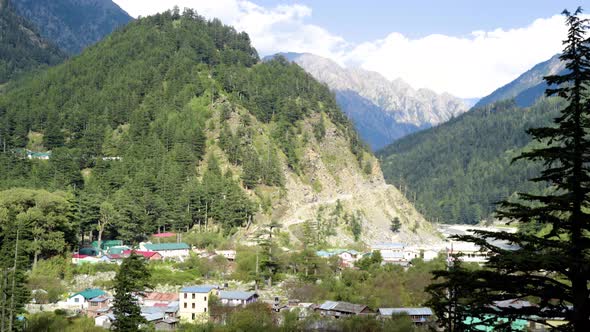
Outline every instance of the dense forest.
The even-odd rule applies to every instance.
[[[532,139],[524,130],[548,124],[557,115],[562,103],[559,99],[543,98],[529,108],[520,108],[512,101],[503,101],[475,109],[433,129],[411,135],[396,142],[379,153],[382,163],[382,167],[387,181],[402,189],[411,200],[415,197],[415,206],[430,220],[451,223],[462,223],[473,224],[491,216],[495,208],[495,203],[520,191],[541,192],[544,185],[526,181],[538,174],[539,166],[531,163],[519,162],[511,165],[511,160],[530,145]]]
[[[69,200],[76,210],[77,231],[91,231],[101,224],[105,234],[133,242],[145,239],[146,235],[162,229],[184,229],[213,222],[227,233],[249,222],[258,209],[255,197],[245,191],[261,185],[280,187],[284,182],[283,164],[297,174],[302,168],[300,164],[301,149],[310,138],[301,134],[300,121],[315,114],[314,135],[319,142],[325,134],[324,121],[331,121],[347,138],[360,163],[365,149],[349,121],[339,110],[331,92],[301,69],[281,58],[262,64],[246,33],[239,33],[217,20],[207,21],[190,10],[181,13],[176,10],[134,21],[65,63],[37,75],[7,86],[7,92],[0,97],[0,188],[23,187],[71,192]],[[31,151],[52,151],[50,160],[24,159],[24,149]],[[260,124],[271,130],[267,140],[251,142],[261,130]]]
[[[65,59],[65,55],[56,47],[39,35],[33,25],[15,13],[13,5],[7,0],[0,0],[0,84],[4,83],[13,78],[21,74],[30,70],[45,66],[55,65]]]

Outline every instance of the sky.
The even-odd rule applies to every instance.
[[[247,32],[261,56],[282,52],[308,52],[329,58],[346,67],[356,66],[377,72],[392,80],[401,78],[416,88],[428,88],[440,93],[447,92],[462,98],[482,97],[519,76],[526,70],[560,52],[565,35],[564,18],[560,14],[565,7],[572,11],[579,6],[590,8],[590,0],[411,0],[366,0],[360,1],[342,0],[113,0],[133,17],[149,15],[166,10],[176,5],[182,8],[189,7],[208,18],[216,17],[239,30]]]

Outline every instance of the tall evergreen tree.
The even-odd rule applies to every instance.
[[[147,322],[141,315],[141,311],[135,296],[142,294],[146,289],[150,288],[149,280],[150,274],[143,257],[133,253],[123,261],[115,278],[115,293],[113,310],[116,317],[113,327],[117,331],[139,331],[139,325]]]
[[[590,108],[588,97],[588,85],[590,81],[590,47],[586,35],[588,20],[581,18],[581,8],[572,13],[564,11],[567,20],[568,33],[561,59],[566,63],[567,70],[564,74],[546,77],[546,81],[553,88],[547,89],[547,96],[556,95],[566,100],[568,104],[554,121],[554,126],[532,129],[528,131],[541,146],[521,155],[518,159],[542,162],[544,169],[532,181],[549,183],[550,191],[542,195],[520,193],[518,201],[505,201],[500,204],[498,217],[516,221],[525,226],[542,225],[548,230],[546,236],[521,232],[514,234],[503,232],[475,231],[473,236],[458,236],[457,239],[475,243],[490,251],[491,255],[485,269],[470,273],[468,278],[474,282],[462,283],[463,293],[478,299],[471,308],[478,311],[480,315],[491,314],[514,319],[518,318],[530,320],[544,321],[560,317],[569,323],[560,330],[590,331],[590,304],[588,284],[590,280],[590,216],[588,212],[590,188]],[[525,298],[531,300],[536,306],[510,307],[504,308],[493,305],[495,301]],[[489,239],[504,241],[516,246],[517,250],[506,250],[490,243]],[[447,274],[446,279],[449,284],[459,281],[455,275]],[[497,321],[489,321],[487,325],[495,325]]]

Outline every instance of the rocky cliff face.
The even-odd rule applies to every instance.
[[[43,37],[53,41],[63,50],[71,54],[78,54],[86,47],[95,43],[119,27],[128,23],[132,18],[116,4],[109,0],[10,0],[14,5],[18,13],[34,24]]]
[[[375,150],[382,148],[397,139],[415,131],[445,122],[469,109],[464,101],[449,94],[439,94],[427,89],[415,89],[401,79],[390,81],[378,73],[355,68],[343,68],[331,60],[310,54],[287,53],[283,55],[298,64],[315,78],[329,86],[335,93],[341,107],[346,114],[352,119],[364,140]]]
[[[252,193],[252,197],[262,202],[268,198],[272,205],[271,210],[259,213],[253,226],[246,232],[242,234],[244,240],[255,237],[263,226],[272,221],[280,223],[283,231],[289,234],[293,242],[305,242],[305,224],[313,226],[313,232],[325,232],[327,227],[332,228],[326,234],[325,239],[330,246],[347,246],[357,242],[351,229],[351,218],[355,218],[360,224],[360,242],[367,244],[383,241],[395,241],[410,244],[437,244],[442,241],[433,225],[422,216],[397,188],[385,183],[379,162],[376,158],[366,153],[364,159],[371,162],[361,166],[351,151],[347,140],[331,122],[325,118],[326,135],[320,142],[313,136],[313,125],[319,121],[319,115],[304,120],[301,126],[301,135],[309,138],[308,142],[302,150],[302,171],[298,175],[286,166],[286,157],[281,155],[285,180],[285,188],[260,188]],[[253,141],[266,141],[271,134],[272,128],[259,122],[253,123],[258,129]],[[398,232],[391,231],[391,221],[396,218],[400,219],[401,227]],[[224,159],[220,151],[214,147],[212,152]],[[232,118],[237,120],[242,114],[233,114]],[[210,132],[210,138],[214,140],[217,134]],[[242,170],[235,168],[233,173],[240,174]]]

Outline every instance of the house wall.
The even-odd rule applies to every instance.
[[[212,291],[208,293],[179,293],[179,318],[184,321],[193,322],[204,322],[208,320],[209,316],[209,310],[208,305],[211,294],[214,292]]]
[[[86,309],[88,305],[88,303],[85,298],[81,295],[77,295],[67,299],[65,303],[69,306],[79,306],[79,308],[84,309]]]
[[[161,255],[162,258],[184,258],[189,256],[189,250],[187,249],[181,249],[177,250],[166,250],[156,251],[157,253]]]

